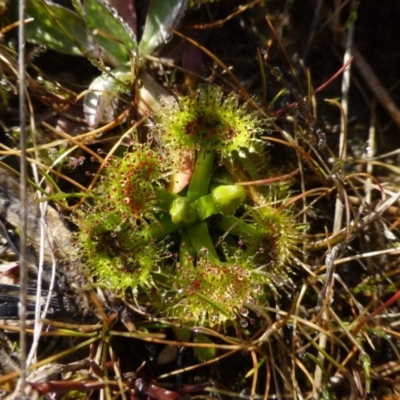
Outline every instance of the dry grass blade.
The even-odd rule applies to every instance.
[[[26,94],[25,65],[26,37],[25,30],[26,4],[26,0],[19,0],[19,22],[18,64],[19,84],[19,109],[21,137],[20,142],[21,156],[20,169],[21,173],[20,178],[20,200],[21,204],[20,221],[21,236],[20,251],[20,292],[19,315],[21,327],[20,336],[20,342],[21,354],[20,358],[21,368],[21,375],[17,386],[15,390],[15,396],[24,398],[26,392],[27,366],[27,357],[28,349],[25,331],[26,323],[26,314],[27,298],[26,298],[28,278],[27,251],[27,224],[28,218],[27,195],[26,189],[28,185],[27,178],[27,169],[28,169],[26,157],[27,142],[26,123]]]

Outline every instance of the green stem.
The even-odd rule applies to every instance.
[[[178,226],[172,222],[170,216],[163,213],[158,216],[157,221],[150,224],[149,237],[150,235],[151,240],[155,240],[158,241],[164,239],[168,235],[178,230],[180,226]]]
[[[223,231],[229,231],[229,233],[237,237],[242,236],[244,240],[251,243],[259,234],[259,232],[255,226],[248,224],[242,220],[234,216],[223,216],[218,223],[218,227]]]
[[[195,200],[199,198],[208,194],[211,177],[212,172],[214,164],[214,155],[212,152],[202,149],[198,153],[195,167],[193,175],[190,183],[188,188],[187,197],[192,200]]]
[[[176,197],[171,204],[169,211],[173,222],[178,225],[182,223],[188,225],[196,222],[199,220],[204,220],[213,215],[221,213],[227,215],[233,214],[240,205],[242,205],[246,197],[246,193],[243,187],[235,185],[220,185],[212,190],[212,193],[200,197],[195,200],[185,197]]]
[[[181,240],[179,252],[179,262],[184,266],[191,266],[193,265],[193,261],[196,257],[196,253],[195,249],[194,249],[186,231],[184,230],[183,229],[181,236]]]
[[[172,203],[175,199],[179,197],[179,196],[166,190],[165,188],[157,186],[154,186],[154,193],[157,199],[157,203],[156,206],[163,211],[168,211]]]
[[[220,262],[213,243],[209,233],[207,224],[203,221],[198,222],[198,223],[191,225],[186,228],[187,234],[189,238],[192,245],[197,253],[199,252],[204,248],[208,250],[208,254],[207,258],[211,261],[216,262]]]
[[[212,215],[216,214],[220,211],[219,210],[214,201],[212,194],[208,194],[208,195],[198,198],[195,202],[196,208],[197,206],[198,215],[200,220],[204,220]]]

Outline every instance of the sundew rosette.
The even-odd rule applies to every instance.
[[[139,303],[145,298],[147,307],[160,315],[179,321],[215,327],[231,321],[246,320],[247,304],[263,305],[268,294],[275,289],[277,280],[286,280],[299,233],[290,210],[276,206],[277,202],[265,198],[265,204],[255,207],[250,204],[245,188],[232,182],[223,184],[211,181],[217,160],[233,157],[237,151],[244,157],[249,154],[248,149],[254,142],[260,125],[256,115],[248,110],[246,104],[241,104],[236,94],[224,96],[221,88],[211,87],[178,99],[179,106],[165,107],[157,119],[164,132],[161,136],[149,136],[146,144],[134,143],[122,157],[108,157],[104,164],[104,172],[89,201],[75,214],[74,221],[78,226],[77,245],[86,271],[94,285],[110,289],[117,297],[131,291]],[[193,170],[187,189],[173,194],[167,190],[167,185],[179,162],[179,154],[194,155]],[[155,137],[159,140],[149,143]]]
[[[255,112],[251,111],[246,103],[240,104],[239,96],[233,92],[227,95],[217,86],[207,85],[186,96],[177,96],[177,103],[173,106],[165,104],[156,115],[159,122],[158,126],[162,133],[162,139],[166,146],[179,151],[198,150],[218,153],[222,158],[231,157],[232,153],[236,151],[240,153],[241,149],[252,147],[252,141],[260,130],[260,120]]]

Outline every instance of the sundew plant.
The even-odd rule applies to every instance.
[[[134,132],[130,143],[102,161],[102,176],[88,199],[71,217],[78,228],[75,239],[82,268],[93,286],[106,289],[119,297],[132,296],[138,303],[142,298],[151,312],[180,321],[213,326],[238,319],[245,325],[249,304],[265,304],[277,282],[289,280],[288,270],[292,265],[299,231],[290,210],[283,204],[288,192],[264,191],[255,202],[251,187],[241,185],[239,181],[261,178],[257,166],[265,163],[265,144],[260,137],[270,123],[264,114],[255,110],[234,91],[229,92],[214,84],[202,84],[174,96],[160,86],[146,71],[146,57],[170,39],[172,28],[176,27],[184,14],[194,4],[179,0],[172,1],[154,0],[150,2],[141,39],[137,40],[135,22],[120,17],[117,11],[101,0],[72,1],[75,11],[47,2],[29,0],[26,14],[34,20],[26,27],[29,40],[72,55],[84,55],[103,72],[85,92],[83,107],[87,124],[92,127],[113,121],[119,113],[118,96],[131,93],[133,83],[139,81],[137,109],[139,114],[147,114],[148,131],[146,140]]]
[[[275,280],[289,279],[287,269],[292,264],[295,245],[299,234],[290,210],[278,208],[272,195],[256,207],[248,197],[246,189],[235,181],[223,167],[224,163],[232,164],[259,148],[258,137],[266,122],[233,93],[225,95],[219,87],[207,85],[185,96],[178,96],[175,106],[164,105],[155,115],[149,139],[144,143],[134,140],[124,154],[107,161],[104,175],[94,192],[94,197],[77,212],[74,219],[79,228],[77,239],[80,255],[92,278],[93,285],[112,290],[120,296],[130,293],[139,298],[145,293],[150,294],[154,312],[181,321],[214,326],[238,318],[246,325],[247,304],[257,304],[265,300],[268,291],[274,291]],[[187,187],[176,193],[169,190],[171,180],[184,171],[183,165],[192,165]],[[222,184],[212,178],[217,175],[226,182]]]

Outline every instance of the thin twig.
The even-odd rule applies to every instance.
[[[351,63],[343,72],[342,86],[341,90],[342,92],[341,105],[343,109],[344,116],[348,115],[348,110],[349,106],[348,103],[350,83],[351,73]],[[341,118],[340,123],[340,137],[339,141],[340,157],[340,161],[346,160],[347,148],[347,121],[345,118]],[[338,191],[336,199],[335,216],[334,220],[333,233],[337,233],[341,228],[344,205],[340,194]],[[344,57],[343,64],[352,58],[352,52],[354,32],[354,24],[352,24],[348,32]],[[352,3],[352,7],[354,7],[354,0]]]
[[[307,57],[309,52],[317,29],[318,23],[320,16],[323,0],[317,0],[317,3],[315,7],[313,20],[311,26],[310,30],[305,49],[303,55],[303,59],[304,61]]]
[[[364,78],[365,82],[373,92],[376,97],[381,105],[388,113],[397,126],[400,127],[400,110],[388,92],[381,83],[377,76],[361,53],[355,46],[353,49],[354,63],[361,74]]]
[[[367,149],[366,160],[367,164],[366,169],[367,173],[373,176],[373,171],[374,165],[371,161],[375,155],[376,149],[376,134],[375,123],[376,115],[375,117],[376,111],[376,102],[373,100],[371,110],[371,120],[369,130],[368,146]],[[372,188],[371,186],[372,182],[371,178],[367,178],[365,185],[365,200],[366,204],[370,205],[372,200]]]
[[[51,244],[54,243],[54,237],[50,241],[50,236],[54,236],[54,232],[50,231],[46,221],[48,202],[44,202],[39,204],[41,217],[40,232],[40,245],[37,281],[37,300],[35,310],[35,322],[33,340],[27,362],[28,367],[33,363],[37,363],[37,357],[36,352],[38,347],[44,320],[46,318],[55,284],[56,272],[56,261]],[[48,295],[42,312],[41,313],[42,306],[40,300],[41,296],[42,280],[44,260],[45,245],[46,240],[50,251],[49,251],[52,261],[52,267],[50,283],[48,291]]]
[[[20,138],[20,148],[21,152],[20,165],[20,201],[21,205],[20,216],[20,294],[19,308],[20,330],[19,347],[20,345],[20,360],[21,374],[15,390],[15,396],[22,398],[25,391],[27,374],[26,356],[27,352],[26,329],[27,282],[28,275],[27,254],[27,186],[28,182],[27,177],[27,166],[26,151],[27,147],[26,132],[26,103],[25,60],[25,41],[26,37],[25,22],[26,0],[19,0],[19,39],[18,48],[19,48],[18,61],[19,85],[18,83],[19,97]]]
[[[326,257],[326,263],[327,267],[325,281],[318,298],[317,310],[322,309],[322,324],[328,324],[328,316],[326,306],[330,302],[332,294],[333,279],[335,268],[334,262],[338,257],[341,252],[345,242],[343,242],[333,247]],[[342,116],[340,124],[339,155],[340,162],[346,159],[347,139],[347,126],[348,102],[351,72],[351,64],[343,71],[342,86],[342,100],[341,98]],[[336,195],[335,212],[333,227],[333,234],[337,233],[341,230],[344,208],[344,204],[342,196],[346,196],[343,190],[338,190]],[[353,23],[348,31],[343,62],[344,65],[351,59],[355,24]],[[316,367],[314,374],[314,382],[319,391],[313,395],[319,396],[322,382],[322,370],[320,366],[324,361],[324,356],[322,352],[318,352],[318,358],[319,362]],[[325,350],[328,339],[326,334],[322,334],[319,339],[319,347]],[[353,9],[356,1],[353,0],[351,6]],[[346,223],[348,228],[350,222],[348,217]],[[349,233],[347,233],[347,240],[349,237]]]
[[[365,82],[377,98],[380,104],[388,113],[396,125],[400,128],[400,109],[394,101],[387,90],[383,86],[376,74],[362,54],[358,49],[357,46],[353,46],[352,51],[355,66],[363,77]],[[332,15],[324,8],[325,12],[323,18],[330,22],[329,25],[333,33],[337,35],[337,30],[331,18]],[[342,40],[342,46],[346,48],[346,43]]]

